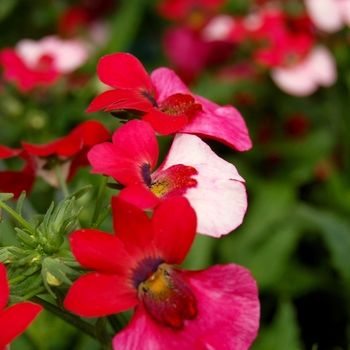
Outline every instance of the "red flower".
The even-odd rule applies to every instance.
[[[213,138],[241,151],[251,149],[251,142],[245,122],[237,110],[231,106],[221,107],[199,96],[193,95],[172,70],[165,68],[160,68],[154,71],[150,78],[138,59],[128,53],[116,53],[102,57],[98,65],[98,74],[101,81],[115,89],[105,91],[94,99],[86,112],[92,112],[102,109],[106,111],[125,110],[138,111],[142,113],[142,119],[150,123],[155,131],[163,135],[174,133],[178,131]]]
[[[217,266],[201,271],[188,271],[172,266],[183,262],[195,237],[196,215],[185,198],[173,197],[161,203],[155,210],[151,220],[143,211],[115,196],[112,200],[112,207],[114,215],[114,229],[116,236],[96,230],[78,230],[70,236],[72,251],[79,263],[87,269],[96,270],[79,278],[70,289],[63,305],[69,310],[85,317],[103,316],[123,311],[135,307],[133,318],[125,330],[115,336],[113,343],[114,349],[174,349],[223,348],[239,350],[248,349],[257,334],[259,315],[259,304],[256,284],[246,269],[233,264]]]
[[[9,286],[6,277],[6,269],[4,265],[0,263],[0,334],[0,350],[4,350],[6,346],[18,336],[25,331],[25,330],[38,314],[42,310],[42,306],[29,302],[21,302],[5,309],[9,296]]]
[[[32,163],[27,154],[23,150],[19,149],[11,149],[7,147],[0,145],[0,159],[5,159],[15,157],[19,157],[23,159],[26,163],[20,171],[6,170],[0,171],[0,191],[3,192],[14,193],[14,199],[17,199],[23,191],[30,192],[34,183],[35,177],[35,172],[32,166]]]
[[[14,81],[18,86],[19,90],[23,92],[29,91],[38,85],[47,86],[51,85],[57,81],[62,75],[70,73],[82,65],[87,60],[87,52],[84,46],[79,42],[73,39],[66,40],[62,40],[55,36],[47,36],[38,41],[27,39],[22,40],[17,44],[15,48],[5,48],[0,51],[0,64],[4,69],[4,79],[10,82]]]
[[[62,172],[66,180],[70,181],[79,167],[89,165],[86,155],[93,145],[110,139],[110,135],[108,131],[102,124],[97,121],[91,120],[83,123],[74,128],[67,136],[43,145],[36,145],[24,142],[22,144],[25,150],[31,158],[34,164],[33,166],[37,175],[42,177],[51,185],[57,187],[59,186],[58,180],[54,171],[52,171],[55,164],[60,164]]]

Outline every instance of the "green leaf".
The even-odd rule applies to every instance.
[[[14,197],[15,196],[11,193],[0,193],[0,201],[6,201]]]
[[[263,328],[259,331],[259,335],[250,350],[302,350],[303,348],[300,338],[300,332],[294,307],[290,301],[285,301],[280,304],[277,312],[270,327]]]
[[[303,204],[298,208],[298,212],[303,219],[310,225],[310,224],[316,227],[320,232],[329,250],[332,264],[346,281],[350,283],[350,223],[344,219],[331,212],[314,208]]]

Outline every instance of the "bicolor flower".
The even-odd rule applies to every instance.
[[[290,67],[277,67],[271,70],[271,76],[273,80],[280,89],[292,95],[299,96],[307,96],[313,93],[321,86],[328,87],[334,84],[337,78],[336,62],[331,52],[326,47],[318,45],[307,56],[304,60]]]
[[[43,145],[38,145],[22,142],[24,149],[30,157],[32,161],[34,170],[37,176],[41,176],[46,182],[55,187],[59,187],[59,182],[54,169],[55,165],[59,165],[63,176],[65,180],[70,181],[79,167],[89,165],[86,155],[93,145],[110,139],[110,132],[98,121],[91,120],[80,124],[76,127],[66,136],[59,139]]]
[[[33,186],[35,179],[35,172],[33,168],[31,159],[26,152],[21,149],[12,149],[5,146],[0,145],[0,159],[5,159],[17,157],[22,158],[25,162],[24,166],[19,170],[0,170],[0,192],[6,192],[15,194],[14,195],[13,199],[17,199],[23,191],[30,192]]]
[[[0,263],[0,334],[0,350],[5,350],[10,342],[11,342],[24,331],[39,313],[43,308],[39,305],[30,302],[22,302],[12,305],[7,308],[5,308],[8,302],[9,294],[9,287],[6,276],[6,269],[4,265]]]
[[[184,196],[188,199],[195,210],[198,218],[197,232],[217,237],[230,232],[241,224],[247,207],[247,198],[243,179],[232,164],[225,161],[216,155],[205,142],[195,135],[177,134],[166,158],[160,167],[154,172],[158,159],[158,144],[154,131],[146,121],[133,120],[118,129],[113,135],[112,139],[113,143],[106,142],[93,147],[88,154],[88,158],[93,168],[92,172],[109,175],[126,187],[120,193],[121,198],[132,203],[142,209],[153,208],[166,198],[174,196]]]
[[[101,81],[115,89],[105,91],[94,99],[86,112],[93,112],[103,109],[107,112],[111,111],[124,110],[141,113],[141,118],[150,123],[156,132],[163,135],[171,134],[177,132],[194,134],[215,139],[240,151],[251,149],[251,142],[245,122],[239,112],[232,106],[221,107],[202,97],[191,94],[187,87],[173,71],[167,68],[156,69],[149,77],[141,63],[136,57],[126,53],[115,53],[101,58],[97,67],[98,75]]]
[[[113,349],[144,349],[151,350],[170,349],[228,349],[241,350],[248,349],[257,334],[259,319],[259,306],[257,286],[247,269],[233,264],[219,265],[200,271],[188,271],[174,266],[184,260],[194,240],[196,228],[196,215],[186,199],[182,197],[170,198],[160,204],[154,211],[151,219],[141,210],[117,197],[112,197],[114,235],[97,230],[85,229],[73,232],[70,237],[72,251],[79,263],[84,267],[93,271],[81,277],[73,283],[64,302],[64,307],[70,311],[85,317],[105,316],[134,308],[134,313],[128,326],[113,338]]]
[[[63,40],[55,36],[47,36],[38,41],[28,39],[24,39],[17,43],[16,48],[5,48],[0,51],[0,63],[4,69],[4,80],[16,83],[20,91],[24,92],[29,91],[39,85],[46,86],[51,85],[57,81],[63,74],[67,74],[72,72],[81,66],[87,60],[88,56],[86,48],[78,41],[73,39]]]

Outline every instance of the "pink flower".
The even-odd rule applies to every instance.
[[[316,46],[302,62],[290,67],[285,67],[275,68],[271,70],[271,76],[277,86],[284,91],[292,95],[299,96],[306,96],[315,92],[320,86],[327,87],[331,86],[335,82],[337,78],[336,64],[332,55],[326,47],[320,46]]]
[[[195,210],[198,218],[197,232],[216,237],[229,233],[241,224],[247,207],[247,198],[243,179],[238,173],[234,166],[220,158],[199,138],[193,135],[178,134],[175,138],[168,154],[161,166],[153,173],[158,160],[158,145],[154,132],[149,124],[142,121],[135,120],[129,122],[117,130],[112,137],[113,143],[104,143],[94,146],[88,154],[88,158],[93,167],[92,173],[101,173],[110,176],[127,187],[120,192],[121,198],[143,209],[152,208],[168,197],[177,196],[184,196],[188,199]]]
[[[113,220],[115,235],[95,230],[78,230],[70,236],[72,251],[79,263],[86,268],[94,271],[79,278],[69,290],[63,305],[69,310],[85,317],[102,316],[120,312],[135,307],[132,319],[126,328],[113,338],[113,349],[170,349],[230,349],[241,350],[248,349],[257,334],[259,319],[259,304],[256,283],[245,268],[232,264],[215,266],[201,271],[186,271],[172,265],[182,263],[188,252],[195,236],[196,224],[196,215],[186,199],[181,197],[173,197],[163,202],[155,209],[151,220],[143,211],[115,196],[112,200]]]
[[[9,286],[6,277],[6,269],[4,265],[0,263],[0,334],[0,350],[5,350],[7,345],[24,331],[39,313],[42,309],[42,306],[29,302],[20,302],[5,309],[9,296]]]
[[[67,136],[43,145],[38,145],[22,142],[23,147],[30,158],[34,172],[37,176],[41,176],[46,182],[55,187],[59,187],[59,181],[53,168],[56,164],[60,165],[61,171],[65,180],[69,181],[72,179],[79,167],[89,165],[86,155],[93,145],[110,139],[110,135],[107,129],[97,121],[91,120],[80,124],[71,131]]]
[[[337,31],[341,29],[344,25],[350,26],[350,0],[304,0],[305,4],[308,14],[316,27],[326,32],[332,33]]]
[[[114,90],[107,90],[95,98],[90,105],[86,112],[92,112],[102,109],[106,111],[124,110],[141,111],[142,119],[150,123],[156,132],[165,135],[177,132],[194,134],[215,139],[241,151],[251,149],[251,142],[245,122],[239,112],[231,106],[221,107],[199,96],[193,95],[172,70],[165,68],[156,69],[149,77],[139,60],[127,53],[116,53],[102,57],[98,65],[98,75],[102,82],[114,88]]]
[[[22,92],[29,91],[38,85],[42,85],[46,86],[54,83],[64,74],[70,73],[80,67],[88,58],[87,52],[83,45],[74,39],[62,40],[55,36],[49,36],[37,41],[26,39],[22,40],[17,44],[15,48],[5,48],[0,51],[0,63],[4,69],[4,79],[9,82],[14,81]]]

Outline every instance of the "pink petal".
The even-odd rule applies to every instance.
[[[152,255],[154,251],[152,242],[154,237],[152,224],[146,213],[142,210],[118,197],[112,197],[113,222],[113,226],[115,234],[122,242],[126,250],[135,261],[140,260],[145,256]]]
[[[195,319],[186,321],[184,328],[176,331],[170,328],[154,322],[141,305],[136,308],[130,324],[121,332],[113,338],[113,348],[126,350],[137,349],[161,350],[165,348],[169,350],[186,349],[224,349],[247,350],[257,335],[259,324],[259,303],[257,286],[247,269],[233,264],[228,265],[218,265],[202,271],[194,272],[178,270],[190,286],[196,297],[198,313]]]
[[[336,63],[334,58],[332,54],[326,47],[322,46],[316,46],[311,52],[308,58],[309,65],[311,70],[315,81],[321,86],[328,87],[334,84],[337,78]]]
[[[216,237],[229,233],[241,224],[247,208],[247,198],[245,188],[243,184],[244,180],[238,173],[234,166],[219,157],[199,138],[193,135],[177,134],[174,139],[173,143],[166,159],[157,172],[166,169],[175,164],[182,164],[194,167],[199,174],[192,177],[197,181],[197,186],[187,190],[184,196],[188,199],[191,205],[196,212],[198,221],[197,232]]]
[[[123,274],[129,263],[129,257],[125,250],[123,243],[115,236],[101,231],[90,229],[82,229],[72,233],[70,236],[70,242],[73,253],[79,263],[85,268],[107,273],[116,273]]]
[[[92,101],[90,105],[86,111],[88,113],[94,112],[105,108],[105,111],[119,110],[124,109],[132,109],[142,111],[149,111],[152,107],[152,103],[146,98],[141,94],[139,90],[108,90],[104,92],[99,95]]]
[[[0,349],[3,349],[6,345],[12,341],[18,336],[25,331],[25,330],[38,314],[42,310],[42,306],[29,302],[23,302],[13,305],[0,314]]]
[[[231,147],[240,151],[245,151],[251,148],[252,146],[247,127],[241,115],[234,107],[230,106],[221,107],[202,97],[194,95],[196,102],[202,104],[203,112],[197,112],[180,131],[182,133],[188,133],[215,139],[228,145]],[[156,91],[156,98],[159,103],[171,95],[178,93],[188,94],[189,90],[176,74],[172,70],[165,68],[159,68],[150,75]]]
[[[64,307],[68,310],[84,317],[96,317],[109,315],[127,310],[138,304],[137,291],[133,289],[124,276],[119,276],[114,274],[94,273],[89,273],[79,278],[68,291],[68,293],[64,301]]]
[[[9,295],[9,289],[6,272],[6,269],[4,265],[0,263],[0,315],[2,311],[6,306],[8,301]]]
[[[160,203],[161,200],[151,192],[151,191],[146,185],[142,184],[135,184],[122,189],[118,196],[118,197],[135,206],[141,209],[149,209],[153,208]]]
[[[190,122],[179,131],[182,133],[195,134],[199,136],[211,138],[219,141],[239,151],[248,151],[252,146],[252,142],[249,135],[248,129],[244,120],[240,113],[233,106],[225,106],[221,107],[199,96],[196,96],[196,101],[202,104],[203,108],[203,112],[198,112]]]
[[[194,240],[196,232],[197,220],[195,211],[192,208],[187,200],[183,197],[178,196],[176,197],[171,197],[161,202],[155,209],[153,213],[152,220],[155,238],[154,239],[154,244],[162,254],[167,264],[181,264],[187,255]]]
[[[171,95],[177,93],[181,93],[188,94],[189,90],[187,87],[176,74],[173,70],[164,67],[154,70],[151,74],[151,78],[155,91],[155,97],[157,102],[161,102]]]
[[[277,68],[271,71],[272,78],[279,87],[286,92],[296,96],[306,96],[315,92],[318,88],[321,85],[326,87],[331,85],[336,81],[337,77],[336,66],[335,61],[331,53],[324,47],[319,46],[314,48],[306,58],[300,63],[295,66],[288,68]]]
[[[174,133],[186,125],[188,120],[187,116],[183,114],[179,115],[170,115],[163,112],[153,107],[148,113],[142,116],[142,119],[152,125],[153,130],[161,135],[168,135]]]
[[[111,87],[123,89],[135,89],[144,90],[151,95],[153,88],[152,83],[147,73],[139,60],[133,55],[126,53],[115,53],[102,57],[99,62],[97,69],[100,80]]]
[[[343,27],[342,14],[339,5],[336,3],[339,1],[329,0],[305,0],[305,5],[309,16],[315,25],[317,27],[322,30],[326,32],[332,33],[339,30]]]
[[[308,66],[304,61],[296,66],[288,68],[276,68],[271,70],[271,76],[273,80],[280,89],[292,95],[299,96],[307,96],[315,92],[318,88],[318,84],[314,80],[311,71]]]

